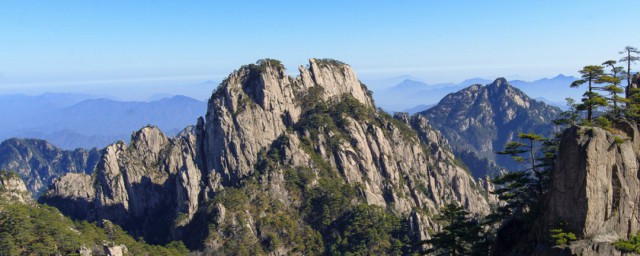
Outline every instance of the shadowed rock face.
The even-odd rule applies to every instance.
[[[25,182],[30,192],[37,197],[44,192],[54,179],[70,172],[88,174],[92,172],[97,163],[101,153],[96,149],[89,150],[77,149],[72,151],[62,150],[54,146],[43,140],[31,139],[10,139],[0,143],[0,170],[9,170],[17,172]]]
[[[427,118],[432,126],[441,131],[449,141],[456,155],[464,156],[463,159],[474,173],[474,177],[482,177],[501,167],[505,167],[510,170],[514,170],[518,168],[509,156],[496,156],[495,152],[501,151],[507,142],[516,138],[519,132],[534,132],[548,136],[552,134],[553,128],[552,120],[560,114],[560,109],[529,98],[524,93],[508,84],[504,78],[499,78],[487,86],[474,85],[455,93],[449,94],[435,106],[426,111],[419,113]],[[493,166],[495,162],[500,166]],[[483,161],[485,158],[488,162]]]
[[[67,175],[57,180],[42,200],[72,212],[83,209],[79,218],[108,219],[122,225],[132,233],[143,235],[146,241],[161,242],[171,239],[195,240],[195,247],[206,238],[214,252],[233,233],[226,230],[202,230],[217,223],[230,222],[230,229],[249,228],[252,239],[259,240],[261,235],[257,221],[261,214],[227,209],[218,201],[211,199],[229,189],[244,189],[249,179],[255,181],[251,190],[281,205],[282,210],[298,213],[301,209],[300,196],[285,187],[287,170],[302,168],[310,170],[309,186],[318,186],[319,172],[330,172],[333,178],[356,188],[362,202],[383,207],[389,211],[411,219],[414,234],[424,239],[429,237],[428,230],[436,230],[440,227],[430,219],[447,202],[459,202],[475,214],[486,214],[490,209],[482,189],[465,169],[455,164],[456,160],[447,148],[447,141],[420,116],[395,118],[376,110],[369,92],[348,65],[336,61],[311,59],[308,67],[300,67],[300,76],[294,78],[286,75],[284,68],[275,60],[264,60],[255,65],[247,65],[232,73],[212,95],[205,118],[199,119],[196,127],[189,128],[175,138],[167,138],[157,128],[147,127],[133,134],[130,146],[118,142],[105,148],[94,174],[90,176]],[[265,164],[265,152],[277,152],[277,163]],[[247,193],[249,200],[256,200],[257,194]],[[290,248],[281,248],[281,252],[289,252]],[[303,224],[307,220],[297,219]]]
[[[132,135],[131,144],[128,146],[121,142],[109,146],[105,149],[93,175],[70,173],[56,180],[47,193],[41,198],[42,202],[55,206],[64,213],[75,218],[93,220],[108,219],[137,234],[143,235],[146,240],[155,243],[166,243],[171,237],[171,233],[190,221],[198,207],[198,198],[201,191],[201,173],[197,166],[195,135],[192,128],[187,129],[172,139],[167,137],[156,127],[145,127]],[[173,222],[179,215],[182,222]]]

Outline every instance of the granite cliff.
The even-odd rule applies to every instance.
[[[621,239],[628,239],[630,235],[635,235],[640,229],[639,207],[637,203],[640,199],[640,179],[638,175],[640,155],[640,134],[636,125],[625,122],[617,125],[619,129],[609,131],[596,127],[571,127],[564,131],[561,138],[550,190],[545,202],[544,212],[535,220],[534,227],[531,232],[524,234],[512,234],[515,242],[495,255],[623,255],[611,244]],[[550,236],[550,230],[559,229],[576,235],[577,240],[562,246],[556,246]]]

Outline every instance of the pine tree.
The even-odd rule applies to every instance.
[[[640,52],[639,50],[634,47],[628,46],[626,46],[624,50],[619,52],[619,54],[626,54],[626,56],[620,59],[620,62],[626,62],[627,64],[626,76],[625,79],[627,79],[627,86],[625,91],[626,93],[626,98],[630,98],[630,97],[632,93],[632,83],[631,68],[631,64],[636,62],[640,60],[640,56],[635,56],[632,54],[639,54]]]
[[[550,176],[551,170],[555,156],[555,144],[541,135],[533,133],[519,133],[518,137],[520,141],[512,141],[507,143],[504,150],[497,154],[510,155],[515,161],[524,163],[524,168],[517,171],[506,173],[491,180],[498,187],[493,193],[497,195],[505,204],[498,207],[497,212],[493,213],[489,219],[495,222],[503,220],[507,218],[522,218],[528,213],[537,211],[538,203],[547,190],[550,183]]]
[[[482,245],[487,244],[482,232],[483,230],[479,222],[470,217],[470,213],[462,207],[455,204],[448,204],[441,209],[441,213],[435,219],[444,224],[442,231],[437,233],[430,240],[424,241],[433,247],[426,251],[427,254],[434,253],[437,255],[449,255],[453,256],[462,255],[470,255],[482,251]]]
[[[604,75],[603,67],[595,65],[584,66],[584,68],[578,72],[582,74],[582,79],[577,80],[572,83],[570,87],[577,87],[581,85],[587,83],[588,87],[587,93],[586,91],[582,100],[583,103],[579,106],[579,110],[587,110],[587,119],[589,123],[592,121],[593,114],[593,110],[597,110],[598,107],[607,105],[606,99],[605,99],[594,91],[602,89],[593,85],[603,82],[599,79]]]
[[[576,104],[574,99],[570,98],[565,98],[565,99],[567,103],[567,110],[562,112],[558,118],[553,120],[552,120],[555,125],[576,125],[577,122],[580,116],[577,108],[579,104]]]
[[[602,89],[610,93],[610,98],[607,99],[612,103],[612,111],[611,113],[612,119],[619,119],[621,115],[621,111],[619,105],[621,103],[628,103],[627,99],[617,95],[625,91],[619,86],[621,83],[621,76],[624,71],[623,67],[616,66],[616,60],[608,60],[603,63],[602,66],[610,68],[610,72],[601,76],[600,78],[600,82],[606,84]]]

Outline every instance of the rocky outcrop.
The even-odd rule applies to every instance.
[[[533,132],[547,136],[551,136],[554,129],[552,122],[560,113],[560,109],[532,99],[518,89],[512,86],[503,78],[498,78],[491,84],[484,86],[477,84],[455,93],[449,94],[435,106],[419,114],[425,116],[432,126],[441,131],[451,144],[456,155],[461,157],[473,172],[475,177],[483,177],[502,168],[513,170],[518,168],[509,156],[496,156],[495,152],[501,151],[507,142],[514,139],[519,132]]]
[[[171,140],[154,127],[145,127],[133,135],[129,146],[119,142],[106,147],[92,177],[68,175],[57,180],[43,200],[62,209],[83,200],[87,202],[87,219],[108,219],[135,234],[142,234],[146,241],[162,242],[162,235],[188,240],[200,238],[208,252],[224,253],[225,243],[233,237],[232,243],[261,246],[283,229],[282,224],[273,224],[271,217],[287,223],[298,223],[281,236],[292,236],[297,228],[301,235],[315,234],[314,225],[304,211],[310,211],[308,201],[311,196],[301,190],[325,189],[322,185],[340,191],[349,191],[345,208],[360,203],[379,206],[389,212],[412,221],[411,235],[424,240],[441,227],[431,219],[445,203],[458,202],[476,214],[486,214],[490,210],[486,194],[448,149],[447,140],[420,116],[395,118],[375,108],[369,91],[359,81],[351,67],[338,61],[310,59],[308,67],[300,67],[300,76],[295,78],[288,76],[279,61],[263,60],[254,65],[247,65],[232,73],[212,95],[205,118],[199,119],[197,124]],[[300,241],[285,240],[289,243],[269,250],[286,254],[301,246]],[[70,183],[87,185],[65,185]],[[157,227],[172,226],[166,229]]]
[[[77,218],[93,220],[108,219],[130,231],[143,235],[147,241],[156,242],[168,241],[173,235],[170,235],[192,219],[200,202],[199,197],[202,190],[201,177],[198,160],[196,156],[196,138],[192,128],[187,129],[172,139],[167,137],[157,127],[146,127],[132,134],[131,143],[128,147],[122,141],[111,145],[105,149],[93,175],[79,174],[68,174],[56,180],[50,190],[41,198],[42,202],[56,206],[64,213]]]
[[[47,187],[52,183],[54,179],[68,173],[81,173],[90,174],[95,167],[100,157],[100,153],[96,148],[88,151],[84,149],[77,149],[72,151],[62,150],[50,144],[43,140],[31,139],[10,139],[0,143],[0,169],[15,171],[24,179],[30,192],[37,197],[42,194]]]
[[[12,172],[2,171],[0,174],[0,200],[7,202],[29,203],[33,203],[33,200],[24,182],[17,174]]]
[[[603,242],[612,242],[622,237],[626,237],[640,229],[640,206],[636,202],[640,202],[640,180],[638,176],[638,148],[635,144],[639,141],[629,141],[621,142],[628,136],[624,135],[613,134],[597,127],[582,128],[574,127],[564,133],[558,157],[557,165],[548,209],[549,221],[565,221],[569,228],[583,237]],[[637,129],[632,129],[632,136],[637,138],[638,134]]]
[[[618,124],[619,129],[613,133],[597,127],[571,127],[562,134],[553,176],[553,180],[542,215],[538,218],[532,232],[528,234],[519,234],[521,242],[513,250],[511,255],[534,254],[541,255],[622,255],[614,247],[612,243],[621,239],[626,239],[640,230],[640,204],[640,179],[638,175],[640,155],[640,134],[636,126],[629,123]],[[549,230],[560,228],[565,232],[574,233],[579,239],[563,247],[554,246]]]

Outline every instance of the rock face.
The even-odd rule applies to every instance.
[[[537,255],[622,255],[610,244],[620,239],[626,239],[640,230],[640,219],[638,215],[640,211],[640,179],[638,175],[640,154],[640,134],[635,126],[628,123],[619,124],[623,131],[614,134],[597,127],[571,127],[563,133],[553,175],[553,181],[544,212],[538,219],[535,227],[531,234],[524,235],[519,246],[515,246],[513,255],[532,254],[532,250]],[[566,223],[563,230],[574,233],[579,239],[564,248],[552,247],[550,243],[549,230],[557,227],[560,222]]]
[[[109,146],[105,149],[93,175],[79,174],[68,174],[56,180],[50,190],[41,198],[42,202],[55,206],[64,213],[75,218],[94,220],[108,219],[122,226],[131,232],[145,236],[145,240],[156,243],[166,242],[171,238],[171,234],[190,221],[198,207],[198,198],[201,191],[201,174],[196,157],[196,140],[192,128],[188,128],[173,139],[166,137],[157,127],[145,127],[132,135],[130,146],[120,142]]]
[[[532,99],[516,88],[509,85],[504,78],[498,78],[491,84],[484,86],[476,84],[453,94],[449,94],[435,106],[426,111],[419,113],[427,118],[432,126],[441,131],[451,144],[455,153],[472,169],[475,177],[482,177],[502,167],[513,170],[518,168],[508,156],[496,156],[495,152],[502,150],[507,142],[514,139],[519,132],[534,132],[548,136],[552,134],[553,130],[552,120],[560,114],[560,109]]]
[[[366,106],[374,106],[367,90],[360,83],[354,71],[347,65],[333,61],[310,59],[309,69],[299,68],[301,75],[295,79],[286,75],[284,67],[275,60],[266,60],[256,65],[247,65],[230,75],[209,101],[206,120],[204,149],[207,153],[206,160],[208,172],[221,176],[211,178],[215,180],[221,180],[224,185],[235,183],[240,179],[250,174],[257,159],[257,153],[262,148],[268,146],[290,126],[299,120],[301,112],[301,96],[312,89],[319,92],[324,100],[347,93]]]
[[[4,172],[0,172],[0,196],[1,200],[6,201],[22,203],[33,203],[33,200],[24,182],[16,173],[6,172],[2,171]]]
[[[347,207],[360,203],[379,206],[387,211],[407,219],[412,223],[411,234],[420,239],[427,239],[432,231],[441,228],[431,219],[445,203],[458,202],[476,214],[488,214],[489,204],[484,191],[448,150],[447,140],[420,116],[400,116],[396,118],[375,109],[370,92],[359,81],[351,67],[338,61],[311,59],[308,67],[300,67],[300,76],[295,78],[288,76],[279,61],[263,60],[254,65],[247,65],[232,73],[212,95],[205,118],[198,120],[198,124],[173,139],[168,138],[155,128],[146,127],[132,136],[131,145],[117,143],[106,148],[92,176],[67,175],[57,180],[42,200],[61,209],[86,207],[81,218],[110,220],[135,234],[142,234],[146,241],[162,242],[162,236],[185,240],[192,247],[204,246],[206,252],[223,254],[234,243],[266,247],[267,242],[270,251],[286,254],[307,246],[288,236],[315,234],[312,217],[306,216],[312,195],[311,191],[340,187],[339,191],[351,191]],[[274,224],[270,216],[284,223],[298,223],[285,232],[281,224]],[[283,242],[271,245],[278,231]],[[158,230],[162,225],[171,227]]]
[[[89,150],[77,149],[72,151],[62,150],[50,144],[43,140],[31,139],[10,139],[0,143],[0,169],[15,171],[24,179],[30,192],[37,197],[42,194],[47,187],[51,184],[54,179],[70,172],[90,174],[96,165],[100,156],[100,152],[96,149]]]

